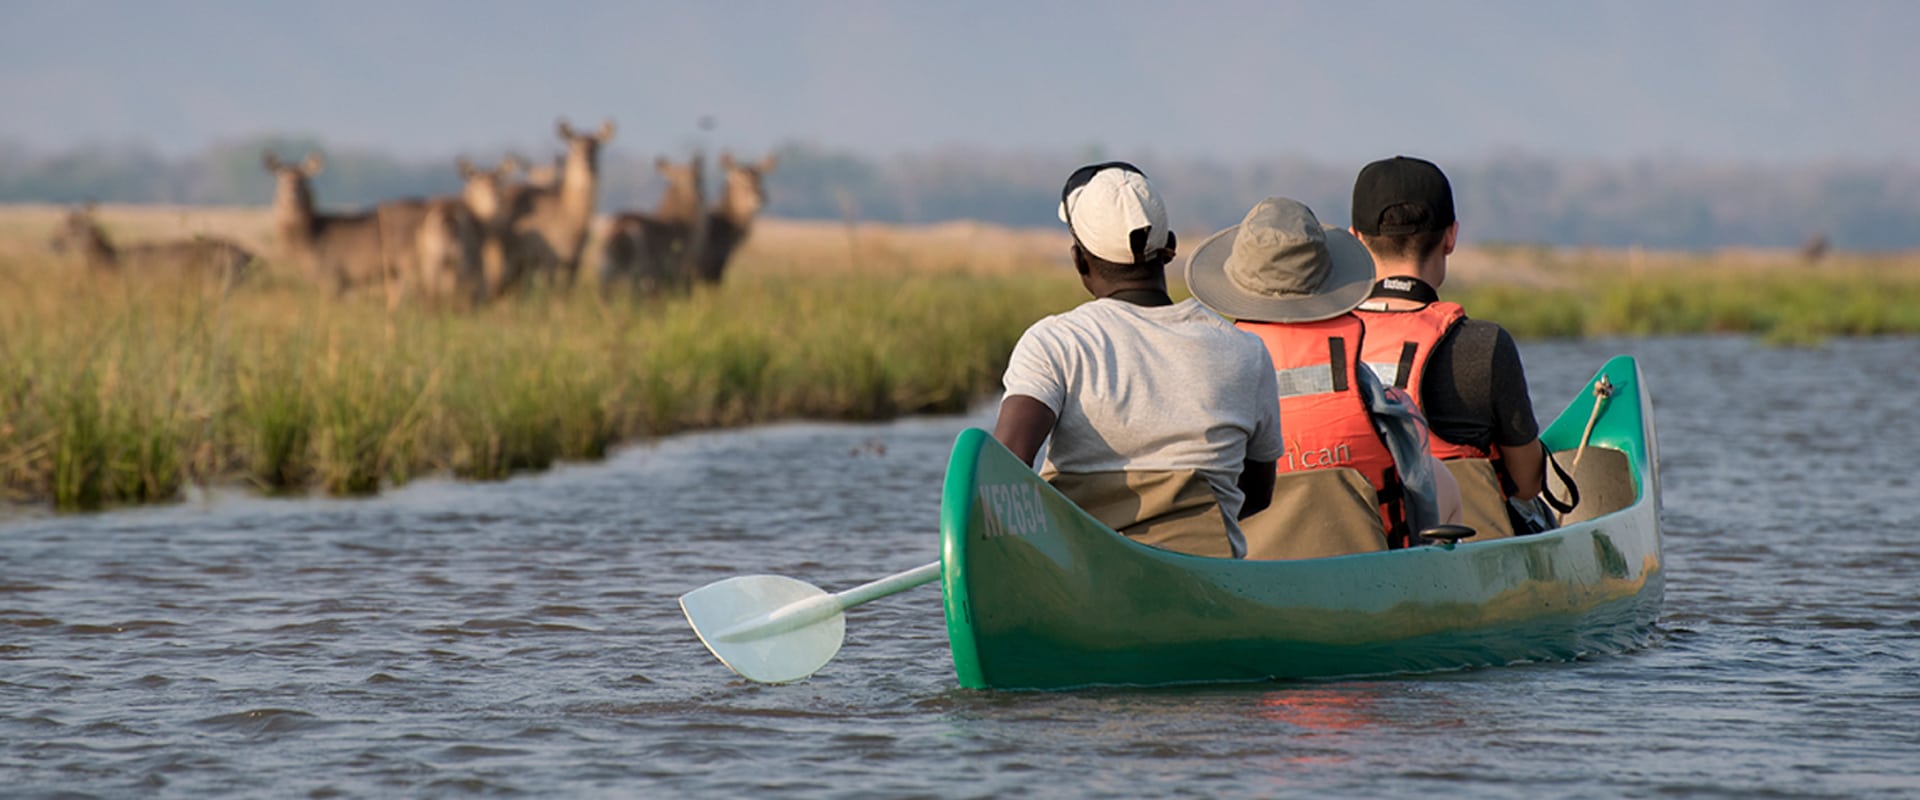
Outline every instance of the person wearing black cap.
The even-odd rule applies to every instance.
[[[1098,520],[1138,542],[1190,554],[1238,558],[1247,550],[1237,521],[1262,509],[1270,500],[1282,447],[1275,370],[1263,344],[1193,300],[1172,301],[1164,270],[1175,254],[1175,240],[1160,199],[1140,169],[1120,161],[1076,169],[1064,187],[1058,213],[1072,235],[1071,259],[1092,301],[1034,323],[1017,342],[1003,379],[1005,394],[994,430],[995,438],[1029,465],[1049,440],[1042,476]]]
[[[1512,336],[1496,323],[1468,318],[1461,306],[1439,300],[1438,288],[1443,284],[1459,231],[1450,184],[1444,173],[1432,162],[1403,155],[1366,164],[1357,176],[1352,193],[1352,233],[1368,248],[1376,264],[1376,281],[1366,301],[1355,312],[1366,324],[1367,344],[1362,357],[1386,383],[1406,389],[1417,399],[1431,426],[1433,454],[1442,459],[1457,480],[1466,509],[1466,524],[1479,531],[1476,540],[1514,534],[1521,522],[1508,500],[1527,501],[1541,494],[1545,458],[1521,360]]]

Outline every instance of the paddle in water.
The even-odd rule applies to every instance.
[[[803,680],[825,665],[839,650],[844,639],[844,613],[847,609],[937,580],[942,566],[937,561],[834,594],[793,578],[768,575],[737,576],[705,586],[680,596],[680,605],[695,633],[720,661],[741,676],[757,682],[780,683]]]

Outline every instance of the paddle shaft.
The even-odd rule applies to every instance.
[[[937,561],[837,593],[810,598],[781,607],[760,617],[742,622],[716,634],[715,639],[726,642],[736,642],[780,634],[814,624],[856,606],[929,583],[940,578],[941,563]]]

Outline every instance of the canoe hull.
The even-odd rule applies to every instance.
[[[1188,556],[1139,545],[1103,527],[1049,487],[983,431],[968,430],[957,440],[943,495],[943,575],[949,636],[959,682],[967,688],[1049,689],[1096,685],[1154,685],[1416,672],[1566,658],[1638,647],[1649,638],[1663,596],[1657,481],[1650,408],[1632,359],[1616,358],[1600,372],[1616,389],[1594,424],[1593,444],[1625,453],[1638,485],[1637,499],[1622,510],[1544,534],[1495,541],[1297,561],[1241,561]],[[1575,446],[1588,421],[1594,400],[1582,394],[1542,436],[1554,447]]]

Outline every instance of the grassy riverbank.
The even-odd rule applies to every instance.
[[[9,498],[75,509],[173,499],[187,482],[249,482],[265,490],[362,494],[435,470],[484,480],[548,466],[560,459],[599,459],[614,442],[678,430],[786,418],[874,419],[909,413],[958,411],[996,388],[1006,353],[1027,323],[1073,302],[1077,285],[1057,268],[1053,279],[968,278],[951,275],[762,277],[661,305],[602,304],[583,291],[565,299],[534,297],[463,316],[406,309],[390,316],[371,298],[329,302],[294,284],[241,290],[229,296],[191,286],[101,279],[0,263],[0,364],[0,484]]]
[[[1537,254],[1524,260],[1535,268],[1525,284],[1500,281],[1498,268],[1479,270],[1476,279],[1449,284],[1448,297],[1464,304],[1474,316],[1499,321],[1518,336],[1529,338],[1720,333],[1752,334],[1775,344],[1813,345],[1831,336],[1920,334],[1920,259],[1911,254],[1841,254],[1810,265],[1776,253],[1644,256],[1626,251]]]
[[[489,480],[567,460],[601,458],[612,444],[673,431],[788,418],[875,419],[916,412],[956,411],[996,390],[1006,354],[1028,323],[1085,299],[1062,257],[1064,234],[963,225],[908,228],[771,221],[756,230],[723,288],[661,305],[603,304],[589,292],[519,298],[464,315],[407,307],[391,314],[372,296],[329,300],[295,277],[269,273],[227,295],[196,284],[90,275],[45,255],[41,246],[60,209],[30,206],[0,211],[0,498],[70,509],[171,500],[189,483],[249,484],[270,492],[370,493],[430,472]],[[1809,344],[1829,335],[1920,334],[1920,258],[1840,253],[1810,266],[1782,253],[1698,255],[1483,247],[1457,254],[1446,295],[1525,338],[1722,332],[1755,334],[1780,343]],[[199,231],[227,236],[268,253],[263,210],[119,209],[102,214],[114,234],[129,241]]]

